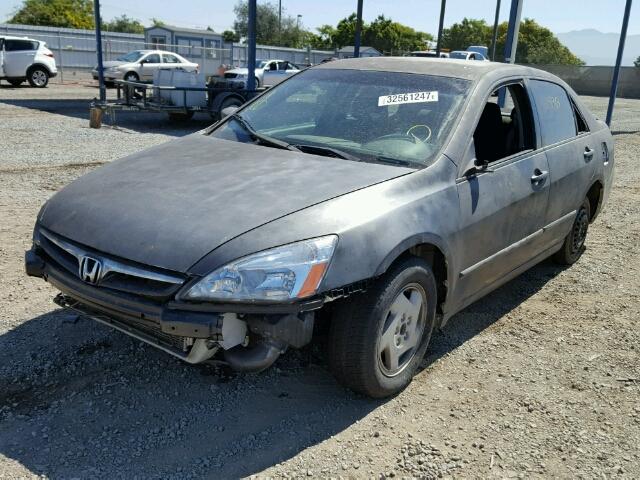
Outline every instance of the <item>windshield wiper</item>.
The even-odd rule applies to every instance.
[[[294,144],[290,145],[301,151],[308,153],[316,154],[326,156],[335,157],[348,160],[357,161],[363,161],[362,159],[356,156],[341,150],[330,147],[307,144]]]
[[[406,160],[389,157],[381,156],[377,156],[373,158],[374,163],[375,162],[403,166],[414,168],[424,168],[425,165],[419,162],[415,161]]]
[[[298,148],[283,141],[258,133],[240,114],[234,113],[230,117],[242,126],[252,139],[266,145],[278,148],[291,150],[298,151]]]

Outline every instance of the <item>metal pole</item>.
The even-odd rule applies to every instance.
[[[58,68],[60,75],[60,83],[64,84],[64,63],[62,51],[61,36],[60,32],[58,32],[58,61],[59,63]]]
[[[102,55],[102,45],[101,24],[100,7],[99,0],[94,0],[94,20],[95,24],[96,46],[97,58],[98,66],[97,66],[99,81],[99,93],[101,102],[106,102],[106,90],[104,82],[103,60]]]
[[[499,19],[501,0],[497,0],[494,23],[492,43],[492,49],[491,60],[495,62],[495,56],[497,43],[497,39]]]
[[[357,7],[356,28],[355,32],[354,51],[354,58],[359,58],[360,54],[361,35],[362,27],[363,0],[358,0]]]
[[[617,95],[617,89],[618,85],[620,68],[626,39],[628,24],[632,2],[632,0],[627,0],[623,20],[615,66],[612,81],[610,94],[606,118],[607,125],[610,126],[614,107],[615,100]]]
[[[442,0],[441,3],[440,15],[438,33],[436,47],[436,56],[440,58],[441,48],[441,43],[443,30],[445,13],[446,7],[446,0]]]
[[[515,63],[519,30],[523,0],[512,0],[506,41],[504,53],[504,62],[509,63]],[[498,105],[503,109],[505,105],[506,93],[506,88],[502,87],[499,91],[498,98]]]
[[[278,41],[281,46],[282,44],[281,27],[282,7],[282,2],[283,1],[279,0],[278,21]]]
[[[507,63],[515,63],[519,31],[522,8],[523,0],[512,0],[510,14],[507,36],[504,53],[504,61]]]
[[[255,90],[256,86],[255,81],[256,44],[256,19],[257,13],[256,0],[248,0],[248,14],[247,57],[248,67],[247,90],[251,92]]]

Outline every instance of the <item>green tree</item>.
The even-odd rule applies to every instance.
[[[103,29],[107,31],[117,32],[124,33],[144,33],[144,26],[137,20],[129,17],[124,14],[121,16],[115,18],[109,22],[103,22]]]
[[[364,28],[363,37],[363,45],[371,46],[384,53],[392,55],[396,55],[419,49],[424,49],[433,37],[429,34],[417,31],[412,28],[394,21],[385,17],[384,15],[380,15],[372,22]]]
[[[638,58],[634,61],[634,65],[639,68],[640,68],[640,56],[638,56]]]
[[[516,63],[527,64],[555,64],[580,65],[585,64],[559,41],[551,31],[531,19],[526,18],[521,23],[519,31],[518,44],[516,55]],[[481,45],[490,46],[492,39],[492,27],[486,24],[485,20],[469,19],[465,18],[459,23],[455,23],[449,29],[444,29],[442,39],[442,47],[451,50],[464,50],[472,45]],[[496,61],[504,61],[503,53],[507,35],[508,23],[504,22],[499,25],[496,52]]]
[[[42,26],[48,26],[69,28],[88,29],[94,28],[93,7],[93,2],[90,0],[23,0],[22,6],[18,8],[13,16],[7,23],[24,24]]]
[[[483,20],[465,18],[459,23],[455,23],[449,28],[443,29],[441,47],[450,50],[464,50],[471,45],[484,45],[489,46],[492,38],[492,28]]]
[[[160,19],[153,17],[151,19],[151,23],[153,27],[161,27],[166,25],[166,23]]]
[[[235,32],[231,30],[226,30],[222,32],[222,35],[224,42],[237,42],[240,40],[240,36]]]

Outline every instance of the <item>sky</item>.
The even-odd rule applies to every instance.
[[[123,14],[140,20],[148,25],[152,16],[174,25],[195,28],[211,26],[216,32],[231,28],[234,18],[233,8],[237,0],[129,0],[105,0],[101,2],[103,19],[107,20]],[[549,28],[555,33],[591,28],[606,32],[619,32],[623,15],[625,0],[524,0],[523,17],[529,17]],[[381,14],[419,30],[435,34],[438,26],[440,0],[364,0],[364,20],[369,21]],[[312,29],[324,24],[334,24],[356,10],[357,0],[282,0],[283,9],[291,16],[302,15],[303,26]],[[445,27],[465,17],[486,19],[489,24],[493,23],[496,0],[447,0]],[[22,0],[0,0],[0,22],[6,20],[22,4]],[[628,34],[640,34],[640,1],[636,1],[632,8]],[[508,21],[510,0],[502,0],[500,21]],[[258,0],[259,3],[267,1],[277,4],[277,0]]]

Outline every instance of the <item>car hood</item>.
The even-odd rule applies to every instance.
[[[239,75],[247,75],[248,73],[248,69],[246,68],[233,68],[235,69],[226,70],[225,73],[231,73]],[[258,70],[259,69],[256,69],[256,73]]]
[[[39,218],[40,225],[66,238],[105,253],[145,264],[184,273],[203,256],[235,237],[288,214],[353,191],[412,172],[410,168],[350,161],[212,138],[201,134],[195,134],[166,144],[152,148],[102,167],[78,179],[57,193],[44,207]]]
[[[116,61],[118,60],[114,61],[107,61],[103,62],[103,68],[106,69],[123,65],[129,62],[121,61]],[[97,71],[97,66],[95,68]]]

